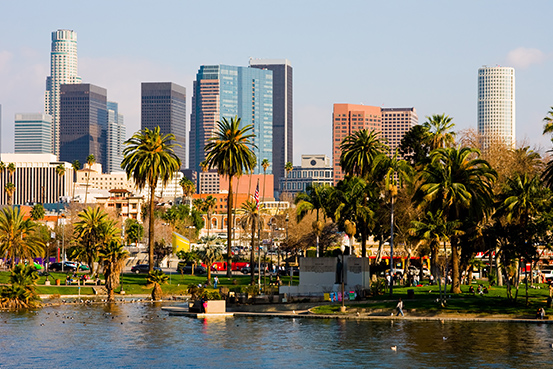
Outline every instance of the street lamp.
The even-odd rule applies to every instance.
[[[345,266],[344,255],[345,247],[342,243],[340,247],[342,256],[341,276],[341,312],[345,312],[345,295],[344,297],[345,292],[344,275],[344,270]]]

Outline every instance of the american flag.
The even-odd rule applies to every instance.
[[[256,210],[259,210],[259,180],[258,178],[257,185],[254,195],[254,199],[256,203]]]

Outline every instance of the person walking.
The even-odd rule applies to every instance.
[[[218,276],[215,276],[214,279],[214,287],[216,290],[219,281]]]
[[[398,303],[396,307],[397,311],[397,315],[396,316],[402,315],[402,317],[404,316],[403,309],[403,303],[401,298],[400,297]]]

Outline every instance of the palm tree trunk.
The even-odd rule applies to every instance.
[[[232,225],[233,224],[232,219],[233,198],[232,185],[232,175],[229,175],[229,190],[227,200],[227,277],[230,278],[232,277],[232,262],[231,247]]]
[[[452,261],[452,281],[451,292],[457,294],[461,293],[460,284],[460,279],[459,266],[460,262],[457,237],[453,237],[451,241]],[[447,278],[447,274],[445,277]]]
[[[255,284],[255,277],[254,268],[255,258],[254,254],[255,246],[254,248],[255,240],[255,233],[256,223],[254,218],[252,221],[252,236],[251,243],[250,264],[250,275],[251,279],[250,284],[253,285]]]
[[[150,193],[149,216],[149,254],[149,271],[152,272],[154,265],[154,205],[155,185],[150,187]]]

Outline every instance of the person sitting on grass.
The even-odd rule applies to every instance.
[[[471,285],[469,288],[469,293],[473,293],[474,295],[475,292],[474,287]]]

